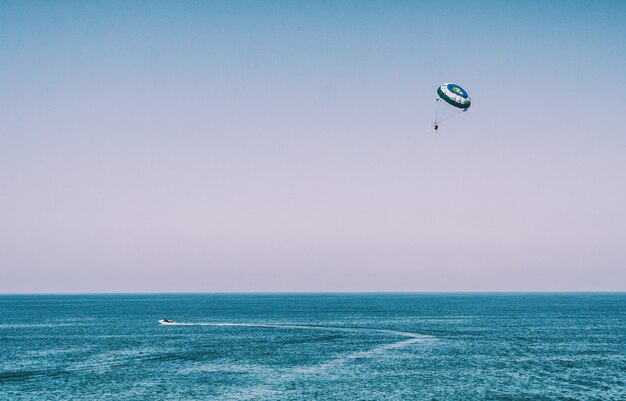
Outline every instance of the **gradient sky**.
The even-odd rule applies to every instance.
[[[113,1],[1,1],[0,6],[0,292],[321,291],[463,291],[626,290],[626,2],[616,1],[247,1]],[[444,124],[436,136],[431,130],[436,86],[443,82],[459,82],[473,97],[470,111]]]

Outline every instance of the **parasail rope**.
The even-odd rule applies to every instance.
[[[202,299],[202,300],[186,310],[183,314],[178,317],[177,320],[180,319],[182,319],[187,316],[190,312],[198,307],[202,304],[206,302],[209,298],[213,296],[215,294],[209,294]]]

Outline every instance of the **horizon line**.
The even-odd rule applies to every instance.
[[[390,294],[455,294],[626,294],[626,290],[552,290],[541,291],[521,290],[511,291],[495,290],[493,291],[224,291],[204,292],[196,291],[156,292],[17,292],[13,293],[9,292],[0,292],[0,296],[27,295],[212,295],[228,295],[232,294],[251,295],[281,295],[302,294],[300,295],[349,294]]]

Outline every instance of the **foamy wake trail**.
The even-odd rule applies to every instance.
[[[328,331],[351,332],[371,332],[396,335],[410,338],[412,339],[411,343],[432,339],[433,337],[412,332],[387,329],[381,329],[362,327],[349,327],[333,326],[311,325],[283,324],[278,323],[274,324],[270,323],[237,323],[203,322],[172,322],[167,325],[186,326],[201,326],[224,327],[256,327],[263,328],[286,329],[321,330]],[[405,340],[400,342],[403,343],[410,340]]]
[[[412,332],[388,329],[381,329],[362,327],[351,327],[312,325],[284,324],[260,323],[236,323],[202,322],[184,323],[172,323],[169,325],[188,326],[236,327],[252,327],[278,329],[289,329],[318,330],[340,332],[366,332],[387,334],[405,337],[406,339],[382,345],[366,351],[361,351],[350,353],[338,359],[345,361],[361,358],[365,358],[374,356],[388,350],[402,348],[415,343],[430,341],[434,339],[432,336],[424,335]]]
[[[385,334],[402,337],[403,339],[377,346],[368,350],[351,352],[329,360],[318,365],[294,368],[288,371],[274,374],[267,382],[247,388],[243,396],[240,391],[232,394],[223,394],[223,400],[242,400],[253,399],[261,395],[270,395],[274,393],[276,386],[280,387],[304,376],[325,374],[340,369],[350,362],[363,358],[372,358],[382,355],[387,351],[404,348],[416,343],[430,342],[435,340],[434,337],[407,331],[361,327],[351,327],[312,325],[260,323],[238,323],[202,322],[186,323],[182,322],[170,324],[180,326],[201,326],[224,327],[253,327],[275,329],[294,329],[361,333],[365,332]]]

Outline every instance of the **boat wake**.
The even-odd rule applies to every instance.
[[[266,323],[237,323],[215,322],[170,322],[166,325],[177,326],[199,326],[222,327],[251,327],[275,329],[293,329],[341,332],[357,332],[361,333],[365,332],[385,334],[399,336],[405,338],[403,340],[387,343],[366,351],[362,351],[354,352],[339,358],[346,361],[355,359],[371,357],[388,350],[402,348],[416,343],[433,341],[434,337],[407,331],[361,327],[350,327],[313,325]]]
[[[215,322],[167,322],[166,325],[179,326],[200,326],[223,327],[256,327],[261,328],[284,329],[318,330],[344,332],[368,332],[394,335],[411,338],[416,342],[428,340],[432,340],[433,336],[424,335],[412,332],[388,329],[382,329],[363,327],[350,327],[334,326],[312,325],[291,324],[269,323],[237,323]]]
[[[317,325],[270,323],[241,323],[219,322],[172,322],[167,325],[176,326],[199,326],[222,327],[243,327],[273,329],[290,329],[358,333],[368,332],[399,337],[396,341],[379,345],[367,350],[349,352],[316,365],[294,368],[281,372],[276,372],[269,381],[255,385],[247,389],[246,394],[272,394],[275,388],[283,386],[287,383],[299,380],[304,376],[318,375],[337,374],[350,363],[363,359],[381,357],[387,352],[408,347],[418,343],[429,343],[435,341],[434,337],[408,331],[362,327],[329,326]],[[249,399],[241,398],[241,394],[224,394],[224,399]]]

